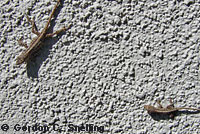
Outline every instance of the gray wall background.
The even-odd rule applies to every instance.
[[[31,31],[31,26],[26,20],[25,13],[31,18],[35,17],[37,27],[41,31],[47,21],[50,13],[57,1],[45,0],[40,1],[32,0],[1,0],[0,7],[0,72],[0,99],[1,103],[0,108],[0,133],[3,133],[2,127],[4,123],[10,127],[7,132],[10,133],[17,133],[14,127],[18,123],[21,127],[26,125],[31,126],[37,123],[42,126],[48,125],[51,129],[46,133],[57,133],[52,128],[52,124],[56,122],[63,131],[59,133],[68,133],[68,124],[80,125],[93,124],[97,126],[104,126],[106,133],[144,134],[161,133],[200,133],[200,113],[192,113],[184,112],[177,116],[174,120],[168,119],[164,119],[160,116],[153,118],[144,110],[143,106],[147,104],[156,105],[156,99],[162,99],[165,106],[170,103],[168,101],[171,97],[175,102],[175,106],[180,107],[184,106],[200,108],[199,72],[200,12],[200,1],[191,0],[167,1],[142,1],[120,0],[116,1],[100,0],[64,0],[59,8],[57,9],[55,19],[53,19],[50,28],[50,32],[55,31],[69,24],[73,24],[72,28],[60,35],[45,40],[44,45],[38,52],[37,56],[27,63],[20,66],[15,65],[17,56],[25,49],[18,45],[17,40],[23,37],[26,42],[30,43],[31,39],[36,36]],[[20,129],[18,133],[28,133]],[[34,133],[40,133],[39,130]]]

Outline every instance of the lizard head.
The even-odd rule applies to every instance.
[[[155,107],[148,105],[144,105],[144,109],[148,111],[148,113],[152,113],[155,112]]]
[[[17,57],[16,65],[20,65],[21,64],[25,61],[25,57],[22,55],[21,55]]]

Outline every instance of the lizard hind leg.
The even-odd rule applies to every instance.
[[[67,28],[65,26],[59,30],[53,33],[46,34],[46,37],[51,37],[55,35],[57,35],[62,32],[67,30],[68,29],[73,25],[71,24],[69,24]]]
[[[32,21],[26,14],[27,19],[29,22],[30,24],[31,22],[32,28],[32,33],[36,34],[38,37],[40,34],[40,32],[38,32],[34,19]]]
[[[60,33],[67,30],[66,29],[64,26],[63,28],[53,33],[46,34],[46,37],[53,37],[54,35],[58,35]]]
[[[55,32],[47,34],[46,33],[46,37],[53,37],[54,35],[58,35],[60,33],[65,31],[71,27],[71,25],[70,25],[66,28],[65,26],[59,30]]]
[[[174,108],[174,104],[172,100],[172,99],[169,100],[170,104],[166,107],[169,109],[173,109]]]

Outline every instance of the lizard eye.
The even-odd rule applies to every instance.
[[[148,109],[148,106],[146,105],[143,106],[145,107],[143,108]]]
[[[24,60],[23,59],[22,57],[18,57],[16,63],[16,65],[22,64]]]

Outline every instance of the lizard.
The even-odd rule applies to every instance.
[[[19,65],[23,63],[28,61],[30,56],[41,47],[42,42],[45,38],[50,37],[51,37],[58,34],[63,31],[65,31],[72,25],[70,25],[66,28],[65,26],[61,29],[53,33],[48,33],[47,35],[47,31],[49,27],[50,23],[51,20],[57,8],[60,4],[60,0],[57,0],[57,3],[54,7],[46,24],[44,28],[41,32],[37,31],[36,25],[34,19],[31,20],[28,16],[26,16],[28,21],[32,24],[32,32],[38,36],[34,38],[33,39],[28,47],[27,44],[22,41],[22,39],[18,40],[19,45],[20,45],[26,48],[26,50],[19,55],[16,60],[16,64]]]
[[[195,110],[200,112],[200,109],[196,108],[184,107],[174,107],[174,105],[171,99],[170,100],[170,105],[169,105],[165,108],[162,106],[160,102],[162,101],[158,100],[157,99],[157,104],[160,106],[156,107],[149,105],[144,105],[144,109],[148,111],[149,114],[155,113],[162,114],[170,114],[170,117],[173,117],[173,114],[171,114],[180,110]]]

